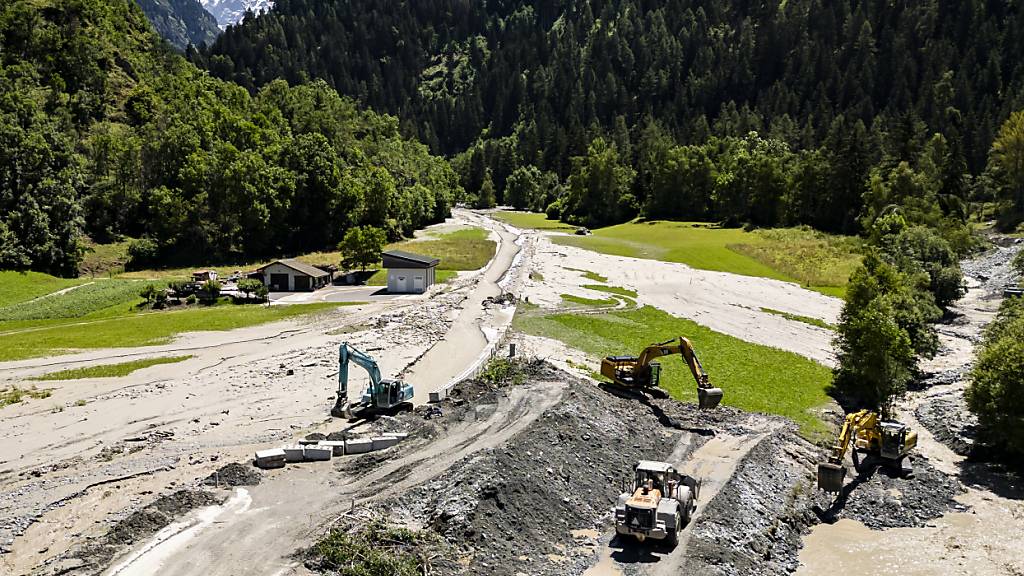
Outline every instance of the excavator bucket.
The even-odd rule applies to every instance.
[[[697,388],[699,409],[713,409],[719,404],[725,394],[721,388]]]
[[[818,464],[818,487],[826,492],[833,493],[838,493],[842,491],[847,469],[841,465],[823,462]]]

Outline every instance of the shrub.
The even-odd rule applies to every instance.
[[[209,280],[202,284],[198,294],[201,299],[208,302],[215,301],[219,297],[221,289],[221,284],[215,280]]]
[[[127,270],[139,270],[153,265],[158,261],[159,255],[159,245],[154,241],[148,238],[141,238],[131,242],[128,247],[128,259],[125,266]]]
[[[246,299],[254,297],[262,301],[266,298],[269,292],[268,288],[262,281],[254,279],[243,279],[238,282],[238,290],[246,295]]]
[[[189,294],[186,299],[186,304],[191,305],[192,305],[196,304],[197,300],[197,298],[195,294]]]
[[[154,284],[147,284],[140,292],[140,296],[148,303],[153,303],[159,291]]]
[[[986,345],[979,354],[971,375],[971,383],[964,394],[971,411],[978,417],[981,440],[1012,458],[1024,457],[1024,319],[1018,319],[1002,329],[1000,338]]]
[[[196,290],[193,282],[185,280],[177,280],[168,282],[168,286],[172,292],[177,297],[181,297],[194,294]]]

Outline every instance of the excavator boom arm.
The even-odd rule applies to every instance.
[[[339,348],[338,398],[340,401],[347,401],[348,397],[348,366],[350,361],[358,365],[366,370],[370,379],[370,387],[371,393],[376,391],[382,378],[379,367],[373,358],[344,342]]]
[[[673,344],[676,340],[669,340],[665,342],[651,345],[644,349],[637,361],[637,371],[644,369],[655,359],[664,356],[680,353],[689,368],[699,388],[706,388],[710,387],[708,375],[699,360],[691,342],[686,337],[678,337],[679,344]]]

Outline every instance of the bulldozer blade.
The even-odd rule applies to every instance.
[[[698,403],[699,409],[713,409],[719,404],[725,394],[721,388],[698,388]]]
[[[818,468],[818,487],[826,492],[833,493],[838,493],[842,491],[843,485],[847,471],[846,468],[840,465],[829,463],[819,463]]]

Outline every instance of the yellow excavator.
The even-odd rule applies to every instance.
[[[653,361],[657,358],[674,354],[680,354],[688,366],[697,384],[698,402],[699,409],[713,409],[719,404],[723,396],[723,390],[711,386],[708,375],[703,368],[690,341],[684,337],[678,337],[678,343],[673,339],[646,347],[639,356],[610,356],[602,359],[601,374],[617,385],[626,388],[638,388],[646,392],[651,392],[658,389],[661,367],[660,363]]]
[[[893,421],[884,421],[876,411],[862,410],[847,415],[836,443],[833,447],[827,461],[818,464],[818,487],[827,492],[838,493],[842,491],[847,469],[842,465],[847,449],[853,444],[855,463],[857,450],[866,453],[868,457],[876,459],[882,464],[893,468],[905,476],[912,472],[908,454],[917,444],[917,433],[912,431],[904,424]]]

